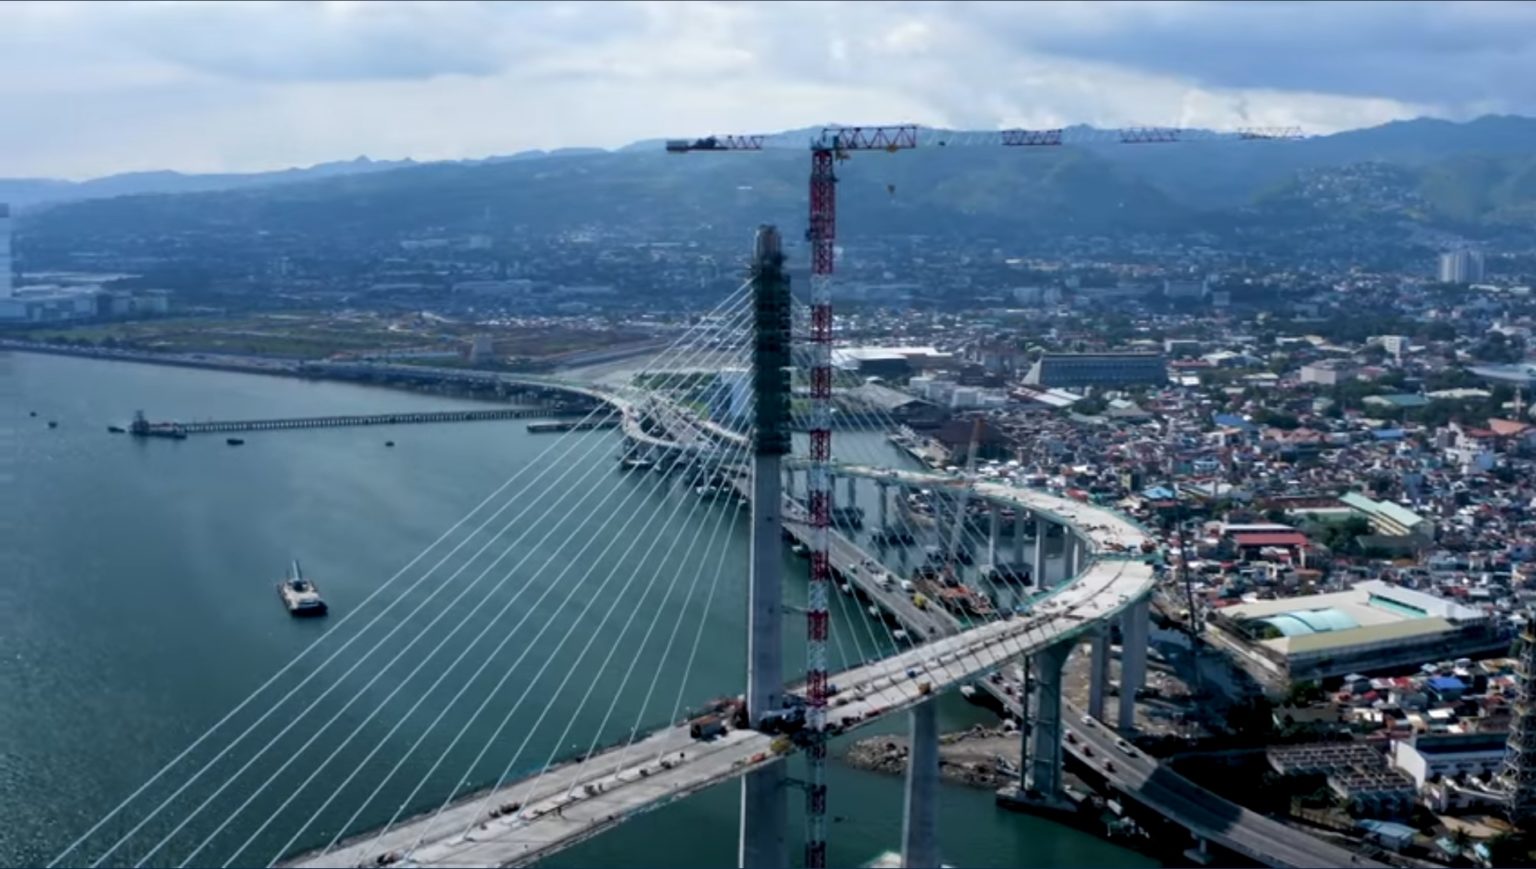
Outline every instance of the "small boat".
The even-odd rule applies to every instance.
[[[56,429],[58,426],[58,422],[50,420],[47,425],[49,429]]]
[[[36,411],[29,411],[29,416],[34,418],[38,415]]]
[[[297,617],[324,615],[328,609],[313,583],[303,577],[299,563],[295,558],[291,564],[289,575],[278,584],[279,594],[290,614]]]
[[[395,446],[395,442],[391,440],[386,441],[384,445],[391,448]]]
[[[245,443],[244,439],[235,437],[230,437],[226,439],[226,445],[235,446],[242,445]]]
[[[116,434],[121,434],[126,433],[126,429],[122,427],[114,425],[109,425],[107,430],[111,433]]]

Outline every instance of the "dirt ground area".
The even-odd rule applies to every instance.
[[[977,725],[968,730],[942,735],[940,742],[940,773],[946,780],[980,788],[995,789],[1016,780],[1021,753],[1020,737],[1017,731],[1006,731],[1001,728]],[[866,738],[855,742],[843,756],[845,761],[858,768],[898,775],[905,773],[909,748],[906,737],[893,734]]]

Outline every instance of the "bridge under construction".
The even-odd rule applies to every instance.
[[[752,372],[742,428],[705,418],[686,385],[662,376],[642,388],[590,389],[587,415],[398,574],[353,608],[361,628],[344,616],[318,640],[77,839],[53,862],[208,861],[313,866],[507,866],[533,863],[662,806],[731,779],[741,779],[739,866],[790,866],[789,798],[805,799],[804,866],[827,864],[827,740],[896,715],[906,716],[913,742],[905,787],[901,851],[904,866],[939,867],[937,696],[1002,668],[1025,664],[1033,677],[1016,799],[1049,807],[1060,799],[1066,721],[1060,673],[1070,651],[1086,638],[1095,644],[1088,717],[1128,734],[1146,667],[1148,601],[1160,569],[1160,543],[1137,522],[1110,509],[1006,481],[883,466],[880,457],[835,455],[832,448],[831,208],[819,155],[813,170],[813,278],[800,342],[781,240],[773,226],[758,229],[749,280],[665,351],[682,371],[691,357],[736,347]],[[643,451],[657,459],[657,486],[731,497],[749,509],[749,557],[730,571],[702,534],[712,520],[716,535],[733,511],[695,516],[707,498],[676,498],[657,510],[630,504],[644,482],[614,490],[570,457],[616,438],[591,429],[617,417],[620,457]],[[720,577],[746,575],[746,678],[741,692],[683,715],[683,695]],[[1272,866],[1336,866],[1347,851],[1309,839],[1275,848],[1250,818],[1219,822],[1154,792],[1155,767],[1121,779],[1186,827],[1194,854],[1220,847]],[[928,566],[944,586],[989,605],[962,611],[898,585],[889,561],[908,554],[834,523],[840,509],[858,508],[855,482],[875,488],[880,540],[937,540]],[[695,548],[703,551],[675,622],[653,672],[635,672],[666,610],[646,603],[653,588],[675,589]],[[507,558],[549,579],[498,597],[478,584]],[[640,727],[662,671],[681,670],[678,695],[660,727]],[[1014,518],[1013,565],[1029,567],[1026,588],[1004,593],[1000,524],[1005,511]],[[801,549],[810,563],[804,606],[788,604],[785,544]],[[927,492],[936,520],[925,530],[890,505],[895,491]],[[1110,630],[1122,636],[1118,721],[1105,720]],[[805,671],[785,672],[785,615],[805,618]],[[607,729],[624,687],[651,680],[631,728]],[[585,517],[558,539],[532,538],[531,510]],[[587,526],[592,499],[620,498],[621,528]],[[861,599],[880,617],[844,616],[851,636],[832,635],[832,609]],[[589,741],[575,735],[581,713],[594,698],[609,708]],[[666,546],[664,570],[645,567],[669,525],[693,529]],[[573,640],[581,650],[553,688],[544,678]],[[375,800],[398,777],[416,784],[402,800],[387,797],[383,822]],[[344,678],[364,667],[380,652],[389,660],[358,688]],[[962,547],[987,552],[990,570],[963,571]],[[475,542],[480,547],[446,580],[433,572]],[[977,539],[966,517],[974,505],[991,517],[991,531]],[[314,712],[345,684],[347,701],[326,720]],[[477,755],[460,774],[455,749],[482,739]],[[453,660],[438,658],[450,639],[476,631]],[[500,504],[471,534],[454,534],[484,507]],[[514,700],[498,725],[481,717],[493,702]],[[434,761],[435,743],[418,755],[430,734],[454,734]],[[328,682],[319,676],[345,652],[346,673]],[[486,552],[490,563],[465,585],[454,584]],[[620,654],[629,632],[648,624],[635,652]],[[581,696],[574,713],[553,702],[570,688]],[[1059,540],[1058,575],[1049,576],[1047,546]],[[394,583],[433,557],[437,562],[404,587]],[[810,397],[802,408],[790,402],[796,378]],[[505,673],[488,672],[515,639]],[[482,784],[477,772],[486,758],[499,774]],[[868,429],[896,428],[872,409]],[[397,662],[411,672],[379,682]],[[837,482],[850,486],[841,508],[835,503]],[[426,689],[405,691],[425,668]],[[476,536],[516,508],[497,532]],[[409,624],[409,643],[390,642]],[[436,547],[463,538],[439,559]]]

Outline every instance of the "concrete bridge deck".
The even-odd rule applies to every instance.
[[[751,731],[736,731],[707,744],[688,738],[686,725],[676,725],[651,735],[628,749],[614,748],[532,779],[507,784],[492,794],[464,798],[435,819],[430,814],[406,822],[382,836],[365,837],[325,855],[304,855],[288,866],[374,866],[381,855],[409,851],[409,866],[495,866],[527,864],[581,841],[644,812],[780,759],[773,737]],[[952,626],[948,635],[874,663],[834,674],[830,679],[840,690],[828,712],[828,726],[836,730],[854,730],[1029,654],[1080,635],[1151,592],[1154,582],[1151,565],[1131,558],[1099,558],[1026,614],[959,631],[958,619],[934,611],[935,618]],[[1062,522],[1086,521],[1077,533],[1089,535],[1088,527],[1109,527],[1108,512],[1068,501],[1074,507],[1059,514]],[[1063,509],[1053,495],[1012,488],[1006,496],[1026,509]],[[516,802],[520,811],[492,819],[489,809]]]

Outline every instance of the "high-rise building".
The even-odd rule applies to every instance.
[[[1440,254],[1439,260],[1439,280],[1443,283],[1471,283],[1483,280],[1484,274],[1484,257],[1480,251],[1468,250],[1459,250]]]
[[[11,222],[9,204],[0,203],[0,299],[10,299],[13,294],[13,285],[11,255]]]

